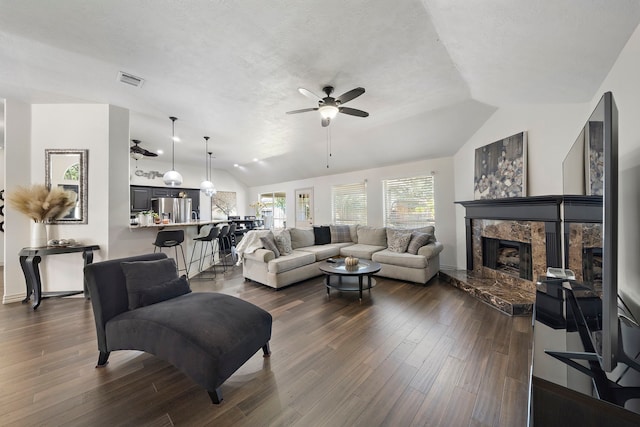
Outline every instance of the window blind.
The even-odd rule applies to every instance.
[[[360,183],[337,185],[332,186],[332,223],[338,225],[351,225],[356,224],[367,225],[367,208],[366,185],[365,181]]]
[[[416,177],[383,180],[384,218],[385,226],[404,229],[417,228],[435,224],[434,181],[433,176],[420,176]]]

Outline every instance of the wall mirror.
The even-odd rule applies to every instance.
[[[68,191],[72,191],[76,193],[76,206],[64,217],[52,221],[52,223],[73,224],[87,224],[88,220],[88,187],[87,183],[88,177],[88,150],[56,149],[45,149],[45,183],[49,188],[54,187],[61,187]]]

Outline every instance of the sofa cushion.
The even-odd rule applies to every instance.
[[[387,243],[386,228],[382,227],[381,228],[366,226],[359,226],[357,230],[358,244],[370,245],[375,246],[381,246],[386,247]]]
[[[402,253],[394,252],[387,249],[374,253],[372,257],[373,261],[383,264],[388,264],[402,267],[415,268],[426,268],[428,265],[428,261],[426,257],[421,255],[415,255],[407,253]]]
[[[390,251],[395,252],[402,253],[407,251],[407,248],[411,239],[412,235],[411,231],[401,230],[396,230],[387,228],[387,247]]]
[[[422,233],[423,232],[414,231],[411,236],[411,239],[407,248],[407,252],[413,254],[417,254],[419,248],[431,242],[432,234]]]
[[[294,250],[291,254],[279,257],[268,262],[267,267],[268,272],[277,274],[288,271],[303,266],[314,263],[316,260],[315,254],[308,252]]]
[[[323,245],[331,243],[331,235],[329,226],[313,226],[314,237],[314,241],[315,245]]]
[[[128,299],[128,309],[133,310],[142,306],[141,301],[141,297],[147,289],[162,284],[178,277],[176,264],[174,258],[168,258],[159,260],[147,261],[122,262],[121,265],[125,278],[125,284],[127,289]]]
[[[186,275],[183,275],[176,279],[173,279],[159,285],[153,286],[146,289],[141,293],[140,298],[141,306],[146,306],[154,304],[182,295],[190,293],[191,291]]]
[[[302,247],[311,246],[315,245],[315,237],[313,229],[289,228],[291,237],[292,249],[294,250]]]
[[[332,257],[336,257],[340,255],[340,247],[344,245],[336,244],[329,244],[325,245],[318,245],[306,247],[297,250],[306,252],[313,253],[317,262]]]
[[[357,232],[359,225],[357,224],[353,225],[349,225],[349,229],[351,237],[351,242],[356,243],[358,243],[358,237]]]
[[[351,242],[351,234],[349,225],[330,225],[331,243],[340,243]]]
[[[378,246],[362,244],[358,243],[358,244],[342,247],[340,250],[340,255],[345,256],[351,256],[363,259],[372,259],[372,254],[387,248],[384,246]]]
[[[280,253],[275,242],[273,234],[269,234],[269,235],[262,237],[260,237],[260,240],[264,248],[273,252],[276,258],[280,257]]]
[[[274,236],[275,242],[278,249],[281,255],[285,255],[291,253],[293,249],[292,248],[291,237],[290,233],[288,229],[284,229],[279,233]]]
[[[424,233],[430,235],[430,239],[429,243],[432,243],[437,241],[436,237],[435,236],[435,227],[433,226],[424,226],[426,227],[415,228],[417,229],[412,229],[409,231]]]

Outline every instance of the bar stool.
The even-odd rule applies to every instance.
[[[200,257],[195,261],[199,261],[198,271],[202,272],[203,265],[208,253],[206,249],[207,245],[210,245],[211,249],[211,264],[215,264],[215,251],[214,246],[217,242],[217,238],[220,232],[220,228],[210,225],[206,225],[202,227],[198,236],[194,238],[194,245],[189,265],[189,270],[194,261],[193,258],[197,248],[197,243],[200,242]],[[215,267],[213,270],[215,277]]]
[[[228,231],[227,239],[229,247],[229,254],[231,255],[232,263],[233,264],[235,264],[236,260],[236,244],[237,242],[236,237],[236,233],[238,225],[236,223],[232,223],[229,228],[229,233]]]
[[[184,241],[184,230],[160,230],[157,234],[154,244],[154,254],[158,249],[161,253],[163,248],[169,248],[173,247],[175,251],[175,257],[178,273],[183,269],[188,274],[188,268],[182,245]],[[178,253],[177,248],[179,247],[182,254],[184,269],[179,268]]]
[[[226,271],[226,262],[227,250],[226,245],[228,245],[230,252],[231,248],[229,237],[230,225],[224,225],[220,230],[218,237],[218,250],[220,262],[223,267],[223,271]]]

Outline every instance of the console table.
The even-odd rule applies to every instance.
[[[25,276],[26,286],[26,297],[21,303],[28,303],[32,293],[34,295],[33,310],[37,309],[40,304],[42,299],[50,297],[59,297],[75,295],[82,293],[88,297],[86,282],[83,290],[77,291],[73,291],[51,292],[43,293],[39,267],[42,257],[46,256],[78,252],[82,252],[82,256],[84,260],[84,266],[93,262],[93,251],[100,249],[99,245],[75,245],[77,246],[59,247],[27,247],[22,249],[19,254],[19,258],[21,267]]]

